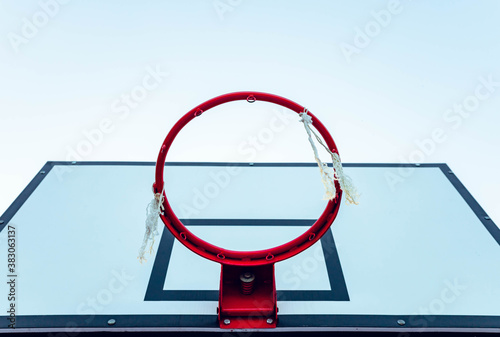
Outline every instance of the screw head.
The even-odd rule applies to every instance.
[[[74,165],[78,162],[75,161],[72,161],[71,164]]]
[[[254,166],[254,163],[249,163],[249,166]]]
[[[273,324],[274,320],[271,318],[269,318],[266,320],[267,324]]]
[[[0,224],[3,224],[4,222],[4,220],[0,220]]]
[[[241,281],[245,283],[249,283],[255,280],[255,275],[253,273],[249,272],[245,272],[240,275],[240,281]]]
[[[42,175],[46,173],[45,171],[41,171],[40,174],[42,174]]]
[[[449,174],[453,174],[453,171],[449,170],[451,171],[448,171]]]
[[[114,319],[109,319],[107,323],[109,325],[115,325],[116,324],[116,320]]]
[[[419,167],[421,164],[420,163],[416,163],[415,166]]]
[[[488,216],[485,216],[484,219],[486,220],[490,220],[492,219]]]
[[[403,320],[401,319],[399,320],[397,320],[397,324],[401,326],[403,326],[407,323]]]
[[[224,319],[223,322],[225,325],[228,325],[232,322],[228,319]]]

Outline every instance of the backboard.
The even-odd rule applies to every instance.
[[[473,333],[500,332],[500,231],[445,164],[344,164],[345,170],[352,178],[361,193],[360,205],[342,204],[337,218],[326,235],[307,251],[276,264],[276,280],[279,314],[278,328],[254,333],[337,333],[354,332],[403,334],[414,332],[464,332]],[[151,186],[154,176],[154,163],[136,162],[48,162],[1,218],[0,253],[4,258],[5,281],[0,286],[2,314],[0,333],[48,333],[70,336],[103,332],[157,333],[170,332],[189,334],[230,334],[218,328],[217,311],[220,266],[193,253],[176,241],[160,221],[153,252],[146,263],[140,264],[136,258],[144,231],[145,209],[152,197]],[[226,248],[238,250],[256,250],[283,244],[304,232],[318,217],[324,208],[323,189],[316,164],[296,163],[168,163],[165,169],[166,193],[175,212],[187,227],[199,237]]]

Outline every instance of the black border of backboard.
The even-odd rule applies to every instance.
[[[412,333],[417,333],[428,336],[438,334],[443,337],[458,333],[462,336],[471,336],[481,334],[500,333],[500,316],[416,315],[412,316],[402,315],[279,315],[278,329],[247,332],[246,336],[259,336],[273,334],[281,334],[292,336],[307,334],[320,336],[327,335],[375,335],[386,336],[390,335],[405,337]],[[18,333],[22,335],[35,335],[46,334],[53,336],[69,337],[79,335],[97,334],[112,332],[121,333],[125,332],[129,335],[150,335],[161,334],[193,336],[240,336],[241,334],[237,332],[231,334],[227,331],[218,329],[216,314],[203,316],[187,315],[97,315],[92,316],[76,315],[17,316],[17,329],[0,328],[0,333]],[[500,245],[500,230],[446,164],[413,164],[352,163],[343,165],[347,167],[363,167],[418,168],[432,167],[440,169],[478,218],[496,242]],[[0,232],[5,227],[49,172],[56,166],[93,166],[97,165],[140,166],[154,166],[155,162],[47,162],[0,218]],[[290,166],[300,167],[315,166],[315,163],[206,163],[174,162],[165,165],[178,166]],[[111,327],[106,322],[113,317],[117,323]],[[398,324],[398,320],[406,323],[402,326]],[[90,320],[92,325],[85,324]],[[0,316],[2,320],[6,317]]]

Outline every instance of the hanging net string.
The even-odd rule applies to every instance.
[[[145,223],[145,228],[146,226],[143,242],[140,248],[138,258],[141,263],[147,261],[145,257],[147,246],[150,241],[149,252],[150,256],[153,252],[153,246],[155,242],[155,238],[158,234],[158,230],[157,228],[159,215],[163,214],[164,208],[163,204],[164,196],[164,187],[162,191],[163,192],[154,194],[154,198],[148,205],[146,208],[146,213],[147,215]]]
[[[304,108],[304,112],[299,113],[300,119],[304,126],[308,135],[308,138],[314,153],[315,159],[321,172],[321,179],[325,188],[324,200],[331,200],[335,198],[337,194],[335,184],[335,180],[338,180],[341,188],[345,194],[347,202],[351,204],[358,204],[358,200],[359,196],[355,186],[352,184],[352,179],[343,172],[343,168],[338,154],[331,151],[323,142],[321,138],[314,130],[311,126],[312,124],[312,117],[307,114],[308,110]],[[332,159],[333,166],[333,170],[320,160],[317,149],[311,136],[314,135],[319,144],[323,146],[330,155]]]

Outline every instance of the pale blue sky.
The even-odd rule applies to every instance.
[[[97,127],[102,120],[110,118],[114,128],[87,154],[80,156],[85,160],[123,160],[154,161],[163,138],[178,118],[194,106],[216,95],[239,90],[266,91],[284,96],[309,107],[331,131],[345,162],[399,162],[410,159],[418,147],[415,142],[430,137],[435,128],[443,130],[447,138],[423,158],[423,162],[447,162],[466,186],[498,223],[500,219],[496,192],[500,187],[496,168],[498,164],[500,87],[496,87],[468,117],[461,117],[459,125],[444,118],[445,111],[465,101],[488,76],[500,82],[500,2],[483,0],[399,1],[399,14],[393,14],[385,27],[376,22],[373,14],[388,11],[391,1],[192,0],[186,1],[68,1],[16,51],[11,42],[13,34],[22,37],[23,25],[44,10],[40,4],[53,3],[57,0],[27,1],[2,0],[0,4],[0,114],[3,130],[0,134],[0,155],[4,164],[0,173],[0,212],[5,210],[46,160],[65,160],[86,139],[84,133]],[[250,114],[260,106],[233,105],[249,113],[231,114],[231,107],[225,107],[190,128],[178,141],[169,159],[200,161],[245,161],[236,146],[267,124],[266,115]],[[301,126],[293,125],[262,151],[256,161],[313,161]],[[113,108],[123,93],[128,94],[147,77],[147,68],[159,66],[170,74],[122,119]],[[358,27],[363,32],[370,23],[380,28],[349,62],[341,51],[341,45],[353,44]],[[233,3],[232,10],[220,16],[214,6],[218,3]]]

